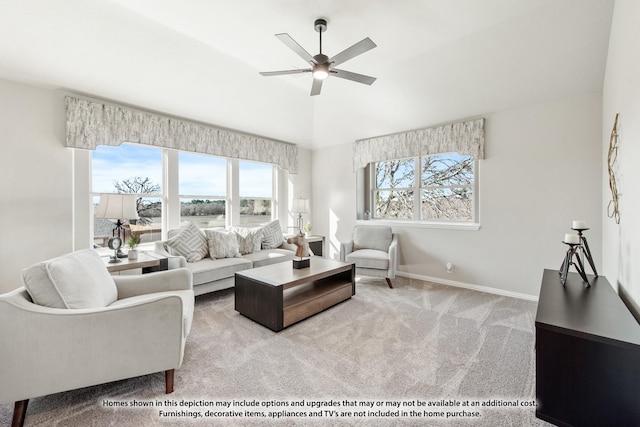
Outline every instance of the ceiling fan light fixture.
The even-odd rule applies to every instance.
[[[323,64],[319,64],[315,66],[312,74],[315,79],[323,80],[327,78],[329,74],[329,68],[327,65]]]

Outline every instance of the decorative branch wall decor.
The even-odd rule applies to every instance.
[[[618,193],[614,168],[617,159],[618,151],[618,132],[617,128],[619,113],[616,114],[611,133],[608,152],[608,164],[609,184],[612,196],[612,200],[608,203],[607,213],[609,217],[615,220],[616,224],[620,224],[620,216],[618,200]]]

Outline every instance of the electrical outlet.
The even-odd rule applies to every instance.
[[[447,272],[448,274],[452,274],[453,272],[453,264],[451,262],[447,262],[446,264]]]

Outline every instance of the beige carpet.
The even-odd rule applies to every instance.
[[[395,289],[389,289],[384,280],[364,279],[358,280],[356,297],[276,334],[240,315],[234,310],[233,291],[226,291],[197,297],[193,328],[187,344],[183,366],[176,373],[176,392],[164,395],[164,377],[161,373],[34,399],[29,402],[26,426],[256,425],[449,425],[502,426],[547,425],[535,418],[533,407],[520,406],[535,401],[534,323],[536,303],[404,278],[395,279]],[[9,425],[13,405],[0,405],[0,425]],[[266,416],[241,417],[246,412],[261,413]],[[132,405],[139,403],[157,405],[151,408]],[[280,413],[279,419],[269,418],[270,413]]]

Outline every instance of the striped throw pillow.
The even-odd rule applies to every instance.
[[[192,222],[184,228],[180,230],[178,234],[166,241],[166,245],[171,249],[171,254],[184,256],[187,262],[194,262],[199,261],[207,256],[208,252],[207,240],[205,233],[201,230]]]
[[[262,227],[263,232],[262,237],[262,249],[274,249],[279,247],[283,243],[284,239],[279,220],[273,220]]]

